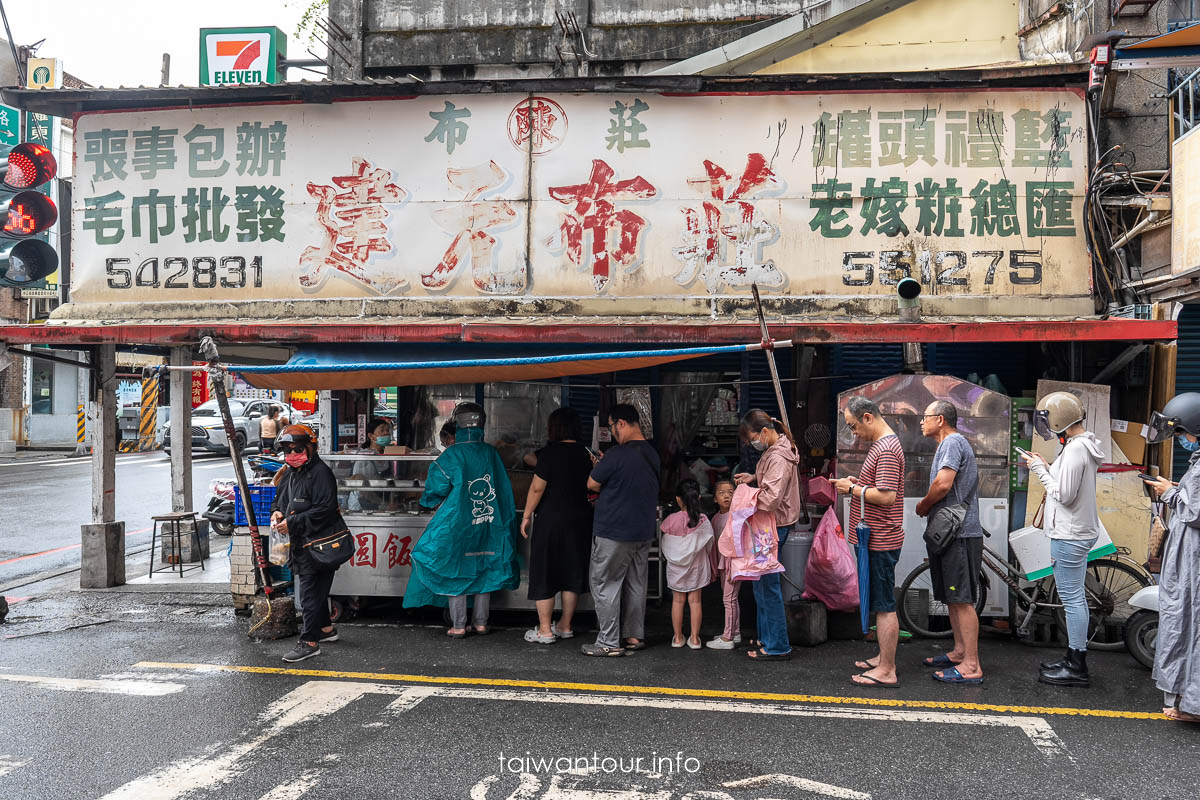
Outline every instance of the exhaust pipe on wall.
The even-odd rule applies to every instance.
[[[907,276],[899,281],[896,288],[898,299],[899,319],[904,322],[921,322],[920,304],[921,284],[916,280]],[[925,371],[924,366],[922,349],[920,343],[904,343],[903,348],[903,358],[906,372],[921,373]]]

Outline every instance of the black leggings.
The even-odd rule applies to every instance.
[[[296,576],[299,584],[302,620],[300,639],[305,642],[315,642],[322,637],[322,628],[331,626],[328,597],[335,574],[335,570],[323,570],[309,573],[301,573]]]

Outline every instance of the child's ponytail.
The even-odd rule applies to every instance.
[[[693,479],[684,479],[678,483],[676,492],[682,504],[682,509],[687,513],[689,528],[695,528],[699,523],[701,514],[700,497],[700,490],[698,482]]]

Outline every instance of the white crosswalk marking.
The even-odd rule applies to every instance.
[[[0,683],[6,682],[30,684],[42,688],[65,691],[87,692],[136,696],[161,696],[178,692],[185,688],[183,684],[165,681],[151,680],[102,680],[76,679],[0,673]]]
[[[297,800],[317,784],[322,773],[320,770],[308,770],[295,779],[276,787],[260,797],[259,800]]]
[[[11,756],[5,755],[0,755],[0,777],[3,777],[13,771],[25,765],[26,762],[18,761],[14,760]]]

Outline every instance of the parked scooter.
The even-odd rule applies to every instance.
[[[1156,643],[1159,621],[1159,601],[1158,592],[1158,584],[1139,589],[1129,600],[1129,604],[1137,610],[1126,621],[1124,637],[1127,648],[1133,657],[1146,668],[1152,669],[1154,665]]]
[[[229,479],[220,479],[210,482],[210,494],[207,509],[201,516],[209,521],[214,532],[219,535],[226,536],[232,535],[234,528],[234,495],[236,487],[236,481]]]

